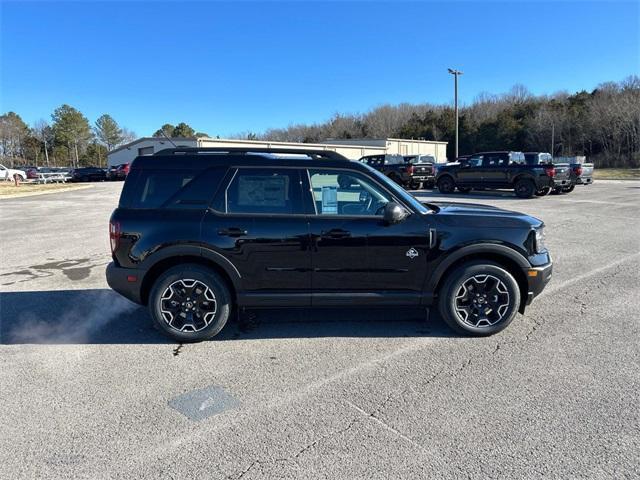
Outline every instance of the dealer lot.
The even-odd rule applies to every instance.
[[[640,476],[640,393],[640,302],[637,289],[640,267],[639,182],[601,181],[567,195],[520,201],[511,192],[442,196],[427,190],[418,196],[429,200],[470,201],[523,211],[546,221],[548,245],[554,256],[554,277],[541,297],[500,334],[484,339],[456,337],[434,315],[426,322],[421,311],[366,310],[264,311],[242,326],[233,321],[215,340],[179,347],[152,329],[147,312],[107,289],[103,271],[110,258],[107,225],[122,183],[98,184],[89,189],[44,196],[1,200],[0,317],[0,462],[12,478],[378,478],[477,478],[542,476],[619,478]]]

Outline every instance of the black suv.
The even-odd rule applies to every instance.
[[[463,193],[468,193],[472,188],[493,189],[514,189],[516,195],[521,198],[531,198],[537,193],[547,192],[555,186],[554,179],[556,172],[553,164],[535,165],[527,164],[523,152],[498,151],[476,153],[458,162],[440,166],[436,176],[436,184],[441,193],[453,193],[456,188]]]
[[[437,306],[446,322],[457,331],[473,335],[489,335],[501,330],[539,294],[551,277],[553,263],[543,241],[543,222],[527,215],[486,206],[463,204],[423,204],[385,176],[363,163],[352,162],[334,152],[306,150],[228,149],[200,149],[178,148],[136,158],[123,187],[119,205],[110,219],[110,237],[113,260],[106,269],[110,287],[138,304],[148,305],[156,326],[178,341],[195,341],[213,337],[224,327],[232,308],[264,307]]]

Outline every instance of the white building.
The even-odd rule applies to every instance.
[[[435,156],[437,162],[446,162],[446,150],[447,142],[437,142],[420,140],[398,139],[391,138],[381,139],[331,140],[317,144],[307,143],[260,141],[249,140],[217,139],[207,137],[193,138],[172,138],[171,140],[177,147],[238,147],[311,149],[335,151],[352,160],[356,160],[365,155],[384,154],[399,154],[403,155],[422,154]],[[174,147],[168,139],[160,137],[144,137],[115,149],[108,154],[108,166],[129,163],[139,155],[151,155],[161,150]]]

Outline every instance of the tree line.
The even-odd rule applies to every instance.
[[[28,126],[16,112],[9,112],[0,116],[0,158],[12,167],[18,165],[53,166],[67,166],[76,167],[88,165],[104,166],[109,151],[136,138],[135,133],[121,126],[108,114],[101,115],[92,126],[86,117],[75,108],[65,104],[54,110],[50,122],[42,119]]]
[[[524,86],[516,85],[506,94],[481,94],[471,104],[460,108],[460,154],[492,150],[543,151],[559,156],[585,155],[599,167],[640,167],[640,76],[631,76],[620,82],[606,82],[590,92],[583,91],[572,94],[561,92],[550,95],[533,95]],[[0,159],[11,166],[28,164],[65,166],[106,165],[106,157],[109,151],[136,138],[135,133],[121,126],[108,114],[101,115],[93,124],[78,110],[68,105],[62,105],[53,112],[50,122],[40,120],[29,126],[13,111],[0,116]],[[292,125],[286,128],[270,129],[261,134],[253,133],[237,134],[233,138],[311,143],[334,139],[399,137],[449,142],[447,155],[450,160],[454,158],[455,116],[451,105],[419,104],[382,105],[364,114],[337,114],[324,123]],[[197,131],[182,121],[176,125],[165,123],[152,135],[158,137],[208,137],[206,133]]]
[[[461,107],[459,114],[459,154],[469,154],[480,151],[505,150],[550,152],[557,156],[584,155],[601,167],[640,167],[640,77],[632,76],[620,82],[609,82],[600,85],[591,92],[583,91],[573,94],[561,92],[550,95],[534,96],[524,86],[517,85],[504,95],[480,94],[470,105]],[[454,109],[449,105],[418,104],[382,105],[364,114],[336,115],[326,122],[317,124],[299,124],[280,129],[271,129],[259,135],[250,132],[246,137],[277,141],[289,141],[310,143],[332,139],[373,138],[399,137],[449,142],[447,153],[449,159],[454,159],[455,125]]]

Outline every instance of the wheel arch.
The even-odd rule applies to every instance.
[[[237,301],[237,293],[240,287],[240,275],[231,263],[219,254],[229,265],[223,266],[223,262],[215,256],[216,252],[208,251],[202,251],[201,253],[199,248],[191,248],[164,254],[159,258],[155,258],[154,263],[149,266],[143,278],[141,286],[140,295],[141,302],[145,305],[148,304],[149,295],[154,283],[162,273],[175,266],[183,264],[194,264],[206,267],[217,273],[226,283],[234,303]]]
[[[426,290],[437,296],[447,277],[460,266],[471,261],[483,260],[490,261],[499,265],[513,275],[519,287],[521,296],[519,308],[519,312],[523,314],[526,304],[528,289],[528,284],[524,269],[530,268],[528,261],[522,255],[510,248],[502,245],[490,245],[484,244],[464,247],[452,254],[439,265],[436,268],[427,286]]]

